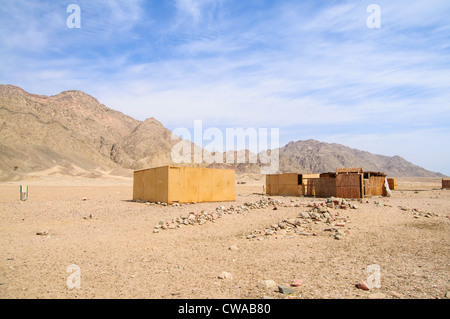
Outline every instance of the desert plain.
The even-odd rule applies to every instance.
[[[132,179],[124,177],[81,178],[62,176],[43,176],[21,181],[4,182],[0,184],[0,299],[115,298],[174,299],[257,299],[264,298],[287,299],[374,299],[442,299],[450,297],[450,190],[442,190],[440,178],[398,178],[398,189],[389,197],[375,197],[349,201],[356,209],[346,209],[326,207],[326,198],[267,196],[263,193],[264,177],[256,174],[237,175],[236,202],[198,203],[175,206],[132,201]],[[178,224],[173,221],[194,214],[218,212],[218,208],[225,213],[200,225]],[[316,207],[325,207],[332,220],[304,218],[301,213],[311,212]],[[373,265],[379,268],[376,286],[368,290],[359,289],[356,284],[373,279]],[[29,185],[29,196],[27,201],[19,200],[19,185]],[[78,286],[71,286],[67,281],[73,274],[73,264],[79,269]],[[288,220],[300,221],[297,226],[284,229],[274,227]],[[273,205],[251,209],[251,202],[272,201]],[[292,289],[290,293],[279,292],[279,285]],[[337,239],[336,231],[343,235]],[[169,229],[160,226],[171,224]]]

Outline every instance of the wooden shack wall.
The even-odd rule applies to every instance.
[[[386,193],[385,182],[385,177],[383,176],[370,176],[370,178],[368,179],[364,179],[364,195],[367,196],[386,196],[387,192]]]
[[[304,184],[305,196],[327,197],[336,196],[336,178],[331,178],[322,177],[320,178],[308,178]]]
[[[363,175],[358,173],[351,173],[347,174],[336,174],[336,196],[342,198],[362,198],[362,179]]]
[[[445,189],[450,189],[450,179],[448,178],[443,178],[442,181],[442,188]]]
[[[313,184],[309,183],[309,180],[313,179],[317,179],[320,178],[320,174],[313,174],[309,173],[307,174],[302,174],[302,185],[299,185],[298,187],[298,191],[299,195],[301,195],[310,196],[307,194],[313,193],[313,189],[311,185]]]
[[[384,185],[386,177],[377,175],[371,176],[367,179],[363,179],[364,173],[351,172],[350,173],[330,174],[302,174],[302,185],[298,185],[298,174],[294,173],[290,173],[266,176],[266,193],[269,195],[292,195],[296,196],[301,195],[307,196],[326,197],[334,196],[342,198],[362,198],[365,196],[386,196],[386,190]]]
[[[398,188],[397,179],[395,178],[387,178],[390,190],[397,190]]]

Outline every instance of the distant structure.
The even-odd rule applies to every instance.
[[[397,179],[395,178],[387,178],[388,183],[390,190],[397,190],[398,188]]]
[[[26,201],[28,198],[28,187],[27,185],[25,189],[21,184],[20,186],[20,200],[22,201]]]
[[[445,189],[450,189],[450,178],[442,178],[442,188]]]
[[[333,172],[318,174],[305,174],[289,173],[266,176],[266,194],[271,195],[311,196],[320,197],[329,197],[333,196],[343,198],[362,198],[376,196],[387,196],[391,194],[390,188],[386,178],[386,174],[379,172],[363,171],[363,168],[341,168]]]
[[[160,202],[169,204],[178,203],[208,202],[227,201],[235,201],[235,171],[230,169],[221,169],[171,166],[159,167],[134,171],[133,188],[133,201],[137,200],[153,202]]]

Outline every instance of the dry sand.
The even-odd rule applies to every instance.
[[[259,298],[263,296],[277,298],[447,298],[449,289],[450,190],[441,190],[440,179],[398,179],[399,187],[390,198],[370,198],[361,203],[355,201],[359,209],[339,211],[339,216],[345,220],[347,235],[341,240],[334,240],[324,223],[311,224],[318,236],[273,236],[260,240],[246,238],[253,230],[260,230],[283,219],[298,217],[300,212],[309,210],[307,203],[322,203],[324,199],[296,197],[272,197],[287,204],[275,210],[269,208],[225,215],[214,222],[153,233],[154,226],[161,220],[167,220],[203,210],[213,211],[217,206],[229,207],[260,200],[264,178],[247,175],[238,177],[237,194],[236,202],[191,204],[178,207],[169,207],[132,202],[132,180],[128,178],[105,179],[99,178],[38,177],[24,182],[0,183],[0,298],[243,298]],[[380,287],[366,291],[356,288],[355,284],[368,278],[367,267],[374,264],[380,265]],[[304,281],[291,295],[280,294],[277,288],[264,288],[258,284],[263,280],[273,280],[279,285],[289,286],[296,278]],[[68,289],[67,278],[72,274],[66,270],[72,264],[78,265],[81,273],[80,288]],[[19,184],[29,185],[29,200],[19,201]],[[218,279],[223,271],[233,274],[231,279]],[[36,235],[42,231],[47,231],[48,235]],[[434,213],[427,217],[419,212]],[[238,250],[230,250],[229,246],[236,246]],[[381,208],[376,202],[385,204]]]

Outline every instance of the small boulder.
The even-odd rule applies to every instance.
[[[291,284],[292,287],[298,287],[302,285],[303,284],[303,280],[301,279],[296,279],[292,281]]]
[[[294,290],[288,287],[287,287],[280,285],[278,287],[280,293],[285,294],[293,294],[294,292]]]
[[[370,289],[367,285],[365,281],[363,281],[359,282],[357,285],[356,283],[356,287],[362,290],[368,291]]]
[[[274,288],[277,286],[276,282],[272,280],[264,280],[258,283],[258,285],[259,288],[267,289]]]
[[[217,277],[220,279],[231,279],[233,278],[232,274],[224,271],[225,272],[223,272]]]

